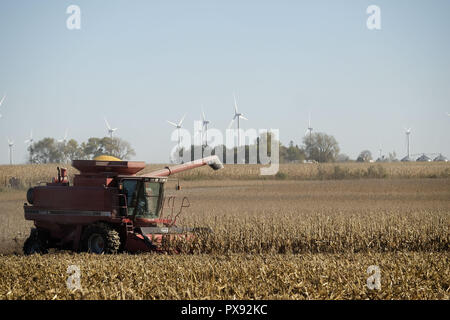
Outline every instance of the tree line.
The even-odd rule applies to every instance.
[[[316,162],[342,162],[351,161],[347,155],[341,154],[338,142],[333,136],[325,133],[317,132],[303,137],[302,145],[297,145],[292,141],[286,146],[272,137],[271,133],[262,134],[251,144],[239,147],[228,148],[224,145],[220,145],[213,148],[206,146],[193,145],[188,149],[182,148],[171,155],[175,158],[191,161],[207,155],[219,155],[225,164],[229,160],[231,155],[232,163],[243,163],[237,160],[240,153],[244,155],[244,163],[254,163],[251,154],[256,154],[256,163],[266,164],[267,158],[260,159],[260,147],[264,146],[264,153],[270,158],[272,154],[272,145],[278,144],[280,163],[294,163],[307,161]],[[117,137],[112,138],[108,137],[91,137],[85,142],[79,143],[73,139],[62,142],[48,137],[31,144],[28,148],[29,156],[28,163],[67,163],[75,159],[87,160],[105,154],[126,160],[136,155],[129,142]],[[363,150],[355,161],[362,162],[372,161],[372,154],[367,150]],[[388,157],[383,157],[378,161],[397,161],[395,153],[390,153]]]
[[[28,162],[37,164],[46,163],[68,163],[72,160],[76,159],[87,160],[92,159],[100,155],[107,154],[122,159],[128,159],[136,154],[130,143],[119,138],[102,137],[104,138],[91,137],[87,141],[80,144],[75,140],[71,139],[67,141],[59,142],[53,138],[47,137],[31,144],[28,148],[29,156]]]
[[[299,146],[292,141],[286,147],[279,141],[274,139],[270,133],[261,134],[252,144],[232,148],[228,148],[224,145],[215,146],[214,148],[196,145],[191,145],[190,149],[182,148],[174,152],[173,159],[194,160],[202,157],[205,155],[218,155],[224,164],[231,159],[231,163],[242,163],[238,158],[240,154],[244,155],[243,163],[248,163],[253,163],[251,157],[252,151],[256,156],[256,163],[261,164],[265,164],[266,159],[260,159],[260,148],[264,147],[263,155],[265,151],[270,159],[272,155],[272,145],[278,144],[280,163],[291,163],[308,161],[321,162],[349,161],[349,157],[340,153],[339,145],[334,137],[325,133],[319,132],[303,137],[303,145]]]
[[[259,150],[261,145],[267,145],[267,156],[271,157],[271,145],[278,142],[279,150],[279,163],[301,163],[306,161],[322,163],[329,162],[347,162],[351,161],[362,162],[369,162],[373,161],[372,153],[368,150],[363,150],[355,160],[350,159],[348,155],[340,152],[339,144],[334,136],[320,132],[308,134],[302,138],[302,145],[294,144],[292,139],[286,147],[279,141],[272,139],[272,135],[268,133],[263,134],[258,137],[253,144],[238,147],[228,148],[224,145],[220,145],[213,148],[195,145],[191,145],[190,149],[181,148],[178,152],[178,159],[186,159],[183,155],[189,155],[189,160],[194,160],[206,155],[218,155],[224,163],[227,163],[227,154],[232,154],[231,163],[242,163],[237,159],[240,153],[244,155],[244,163],[253,163],[250,158],[251,151],[256,151],[257,159],[256,163],[261,164],[265,164],[264,159],[260,159],[260,155]],[[394,162],[399,160],[396,157],[396,153],[392,152],[385,156],[383,155],[376,159],[377,162]],[[176,158],[177,153],[176,150],[172,158]]]

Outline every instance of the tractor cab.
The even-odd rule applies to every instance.
[[[134,218],[157,219],[160,215],[164,197],[164,184],[167,179],[161,178],[124,177],[119,179],[119,187],[121,198],[121,206],[120,215]]]

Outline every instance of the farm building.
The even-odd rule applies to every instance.
[[[418,158],[415,160],[418,162],[428,162],[432,161],[431,158],[430,158],[424,154],[423,154]]]
[[[434,157],[433,161],[440,162],[448,162],[448,159],[444,156],[441,154],[439,154],[435,159]]]
[[[401,162],[408,162],[413,161],[409,156],[405,156],[405,157],[401,159]]]

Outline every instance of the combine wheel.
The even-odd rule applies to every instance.
[[[37,229],[32,229],[30,235],[25,242],[23,247],[23,251],[25,255],[29,255],[37,253],[42,254],[46,254],[48,251],[46,238],[43,232],[39,232],[39,230]]]
[[[120,238],[119,233],[108,225],[104,223],[99,223],[97,224],[89,225],[85,230],[82,237],[82,247],[83,251],[91,252],[93,253],[100,254],[104,253],[109,254],[118,253],[120,246]]]

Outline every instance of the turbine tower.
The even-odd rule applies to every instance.
[[[29,144],[30,148],[31,147],[33,143],[34,141],[33,137],[33,133],[31,129],[30,133],[30,137],[26,140],[24,142],[25,144]],[[33,153],[31,148],[30,149],[30,163],[32,163],[32,153]]]
[[[238,112],[238,109],[235,95],[233,95],[234,99],[234,115],[228,127],[229,128],[231,128],[232,124],[237,119],[238,140],[237,146],[239,147],[240,145],[240,119],[247,120],[248,120],[243,114]]]
[[[177,128],[178,136],[178,150],[180,150],[180,142],[181,144],[180,135],[180,129],[182,128],[182,124],[185,118],[186,114],[184,114],[184,115],[178,123],[178,124],[167,120],[167,122],[176,128]]]
[[[4,95],[2,99],[0,101],[0,108],[1,106],[4,101],[6,97],[6,95]],[[0,119],[2,117],[1,113],[0,115]]]
[[[111,127],[108,122],[105,116],[104,120],[107,127],[108,134],[109,134],[112,141],[113,138],[113,136],[114,132],[119,128],[111,128]]]
[[[202,131],[204,128],[205,136],[205,146],[208,146],[208,140],[207,135],[208,125],[210,122],[210,121],[206,119],[205,113],[204,112],[202,107]],[[203,140],[202,143],[203,145]]]
[[[64,138],[59,140],[57,141],[61,143],[66,143],[67,141],[68,129],[66,129],[65,132]]]
[[[311,149],[312,141],[312,132],[313,128],[311,126],[311,114],[309,111],[308,122],[308,127],[306,131],[305,132],[305,136],[308,135],[308,131],[309,133],[309,146]]]
[[[410,140],[411,128],[405,128],[406,139],[407,145],[407,156],[409,159],[410,155]]]
[[[308,127],[306,131],[305,130],[305,135],[309,134],[308,133],[309,131],[310,141],[311,143],[311,137],[313,128],[311,126],[311,115],[309,112],[308,123]]]
[[[32,129],[30,132],[30,137],[26,140],[23,142],[27,144],[28,143],[30,145],[34,142]]]
[[[13,151],[14,141],[13,141],[8,138],[9,151],[10,165],[14,164],[13,163]]]

